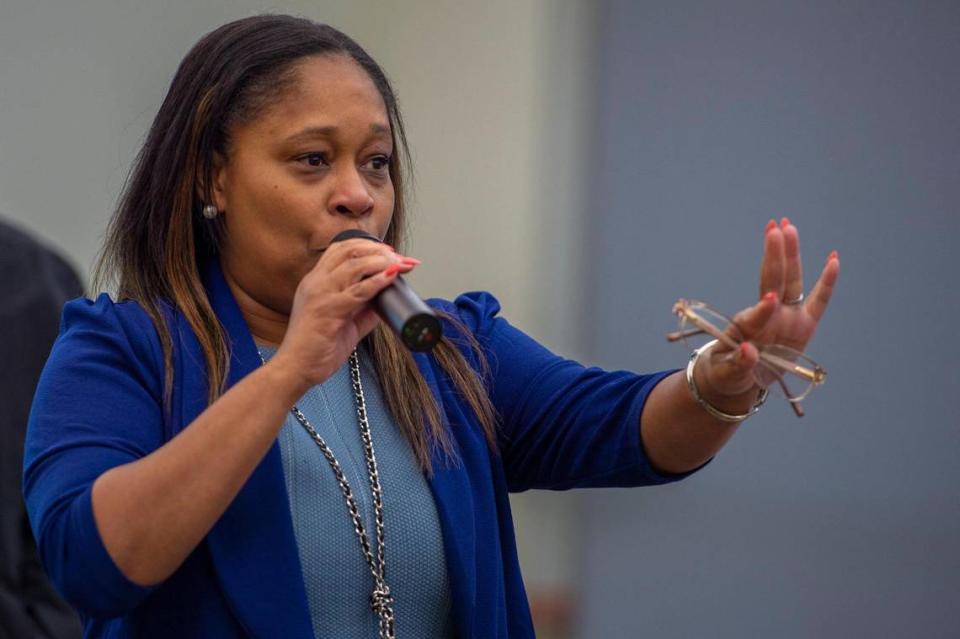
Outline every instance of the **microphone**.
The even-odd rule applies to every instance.
[[[375,311],[391,328],[410,350],[421,352],[431,350],[441,338],[442,332],[440,321],[433,310],[425,303],[420,298],[399,274],[390,285],[382,290],[371,302]],[[362,238],[377,242],[382,242],[377,237],[359,229],[349,229],[339,233],[332,239],[331,243],[354,238]]]

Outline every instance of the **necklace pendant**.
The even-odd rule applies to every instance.
[[[392,617],[392,608],[394,603],[394,599],[390,592],[389,587],[384,583],[382,583],[374,589],[371,595],[370,600],[371,608],[380,615],[388,611]]]

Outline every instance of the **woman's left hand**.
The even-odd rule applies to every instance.
[[[830,300],[839,275],[839,260],[836,250],[828,256],[818,279],[810,293],[804,296],[803,276],[797,227],[784,217],[779,225],[773,219],[768,223],[765,234],[764,251],[760,272],[760,302],[738,313],[734,319],[744,338],[743,342],[737,352],[719,342],[712,350],[711,357],[703,358],[698,373],[700,387],[714,397],[748,396],[754,399],[756,394],[753,370],[759,360],[757,345],[775,343],[787,346],[802,352],[814,334]]]

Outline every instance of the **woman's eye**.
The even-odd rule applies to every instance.
[[[326,154],[317,152],[307,154],[301,157],[299,161],[303,162],[312,167],[319,167],[328,164]]]
[[[376,171],[383,171],[387,169],[389,165],[389,157],[385,156],[377,156],[369,160],[369,164],[372,169]]]

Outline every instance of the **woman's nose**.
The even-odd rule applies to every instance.
[[[355,167],[345,167],[336,174],[336,181],[330,203],[331,210],[339,214],[357,217],[365,215],[371,211],[375,202],[367,185],[358,171]]]

